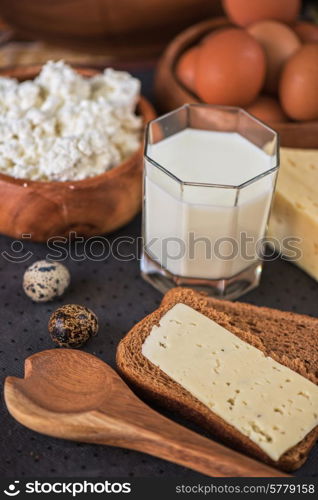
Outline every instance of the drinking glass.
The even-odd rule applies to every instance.
[[[219,298],[234,299],[259,285],[263,262],[262,251],[279,165],[279,140],[276,132],[241,108],[200,104],[188,104],[151,122],[147,126],[144,162],[143,236],[143,251],[141,261],[141,272],[144,279],[163,292],[175,286],[187,286]],[[230,132],[228,145],[231,149],[231,137],[237,141],[237,134],[254,145],[255,159],[244,182],[238,183],[236,168],[244,169],[244,165],[230,165],[234,172],[223,183],[211,183],[211,174],[205,183],[205,177],[196,183],[182,177],[182,168],[178,169],[178,177],[160,156],[156,145],[169,138],[171,148],[177,133],[187,129],[218,132]],[[266,157],[266,168],[260,173],[256,167],[260,150]],[[204,150],[200,151],[199,164],[204,156]],[[221,169],[222,165],[214,164],[210,168]],[[193,169],[201,167],[193,164]]]

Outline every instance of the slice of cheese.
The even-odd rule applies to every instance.
[[[318,281],[318,150],[306,150],[287,148],[280,148],[281,163],[272,212],[269,225],[268,236],[275,238],[273,242],[276,250],[288,257],[314,278]],[[288,242],[289,237],[300,238],[299,242]],[[296,252],[287,247],[291,245],[296,248]]]
[[[263,450],[268,456],[277,461],[282,454],[302,440],[318,423],[318,386],[288,368],[265,356],[263,352],[242,340],[215,322],[188,306],[180,303],[176,305],[161,318],[159,326],[154,327],[142,346],[142,352],[145,357],[188,391],[201,402],[243,434],[247,436]]]

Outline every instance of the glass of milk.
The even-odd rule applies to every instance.
[[[240,108],[195,104],[182,107],[149,123],[146,133],[144,172],[143,237],[143,253],[141,263],[142,276],[163,292],[174,286],[186,286],[206,292],[211,296],[230,299],[236,298],[259,284],[262,268],[262,249],[279,165],[278,136],[276,132]]]

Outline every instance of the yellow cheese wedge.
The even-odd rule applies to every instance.
[[[274,238],[273,242],[277,250],[287,257],[318,281],[318,150],[307,150],[287,148],[280,148],[281,164],[273,207],[269,225],[268,236]],[[287,242],[290,237],[299,238],[298,242]],[[297,249],[296,252],[289,247],[291,246]],[[295,253],[299,254],[295,260]]]

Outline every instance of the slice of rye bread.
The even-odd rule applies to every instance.
[[[239,450],[286,471],[296,470],[305,462],[318,437],[318,426],[313,429],[302,441],[283,454],[277,462],[273,461],[260,447],[213,412],[142,355],[142,345],[154,325],[158,325],[162,316],[177,303],[184,303],[205,315],[277,361],[302,375],[318,385],[318,319],[307,316],[239,303],[210,299],[189,289],[176,288],[169,291],[165,296],[160,307],[134,326],[118,345],[116,360],[119,371],[125,380],[134,386],[142,396],[150,399],[200,425],[222,441]]]

